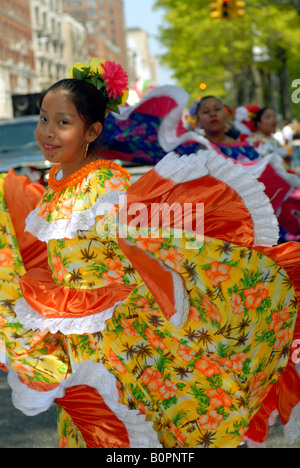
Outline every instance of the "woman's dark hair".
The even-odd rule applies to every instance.
[[[253,121],[254,121],[256,125],[260,122],[263,115],[268,109],[272,109],[273,111],[273,108],[269,106],[266,106],[262,108],[258,111],[253,119]]]
[[[218,98],[212,95],[208,95],[208,96],[203,97],[199,102],[197,107],[196,114],[197,115],[201,107],[206,100],[214,98],[212,99],[214,99],[218,101],[220,105],[222,105],[223,108],[224,106],[221,100]]]
[[[99,90],[92,84],[82,80],[76,79],[63,79],[53,85],[41,95],[40,102],[40,108],[44,98],[48,92],[64,91],[76,107],[78,113],[86,125],[89,126],[97,121],[104,125],[107,106],[107,100]]]

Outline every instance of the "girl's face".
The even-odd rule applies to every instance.
[[[213,98],[208,98],[201,104],[199,109],[197,117],[198,117],[197,124],[203,129],[208,132],[217,132],[223,130],[225,125],[226,118],[226,114],[224,108],[217,99]]]
[[[37,142],[46,160],[55,163],[59,163],[63,166],[70,168],[74,167],[74,171],[77,167],[81,167],[84,159],[87,143],[92,141],[90,131],[80,117],[75,106],[63,91],[51,91],[46,94],[43,100],[40,112],[40,119],[36,131]]]
[[[277,123],[276,112],[272,109],[266,109],[261,118],[260,122],[257,123],[257,127],[259,131],[266,135],[270,135],[274,133],[276,131]]]

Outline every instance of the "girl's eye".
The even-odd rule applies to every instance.
[[[59,123],[63,125],[67,125],[69,123],[67,121],[62,119],[62,121],[61,119]]]
[[[45,121],[47,120],[45,116],[41,115],[40,116],[40,121],[46,122]]]

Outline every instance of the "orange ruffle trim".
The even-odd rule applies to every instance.
[[[26,270],[31,268],[42,267],[47,268],[48,263],[47,244],[42,242],[25,230],[25,220],[29,213],[36,208],[44,193],[44,187],[39,184],[33,183],[25,176],[21,175],[17,175],[13,169],[8,171],[4,184],[5,199],[15,231],[23,262]]]
[[[126,285],[119,283],[115,283],[96,289],[73,289],[57,285],[53,280],[50,270],[38,269],[32,269],[23,276],[20,280],[20,286],[22,294],[28,304],[36,311],[46,318],[77,318],[86,317],[101,312],[114,306],[116,302],[125,300],[136,285]]]
[[[60,192],[79,183],[93,171],[100,168],[110,168],[118,171],[122,173],[127,179],[129,181],[131,176],[129,172],[118,164],[113,161],[101,160],[98,160],[91,162],[80,169],[73,174],[58,181],[55,177],[56,173],[61,169],[61,165],[53,166],[50,170],[49,177],[49,181],[48,181],[50,188],[58,192]]]
[[[104,400],[99,394],[97,390],[89,386],[81,385],[67,388],[64,397],[56,400],[57,405],[61,407],[71,418],[80,431],[86,444],[86,448],[129,448],[130,444],[127,430],[123,422],[119,420],[110,408],[106,404]]]
[[[3,372],[8,372],[8,370],[4,364],[0,363],[0,370],[5,371]]]
[[[127,193],[127,201],[128,207],[132,204],[141,202],[145,205],[149,206],[153,203],[168,203],[170,207],[174,203],[184,205],[184,203],[191,203],[194,207],[196,203],[203,203],[205,208],[205,235],[214,238],[223,239],[233,243],[240,244],[251,247],[254,241],[254,228],[252,218],[243,201],[238,195],[236,191],[223,182],[209,175],[201,177],[201,186],[198,179],[178,184],[170,179],[165,179],[156,174],[155,178],[152,171],[150,171],[130,187]],[[128,222],[135,217],[128,214]],[[170,228],[174,226],[171,219]],[[150,225],[150,221],[146,220],[146,224]],[[149,209],[149,217],[151,213],[151,209]]]

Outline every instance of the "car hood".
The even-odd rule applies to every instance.
[[[40,150],[38,149],[22,150],[14,151],[0,152],[0,172],[7,172],[10,168],[29,167],[34,167],[38,169],[46,169],[51,167],[51,163],[45,160]]]

